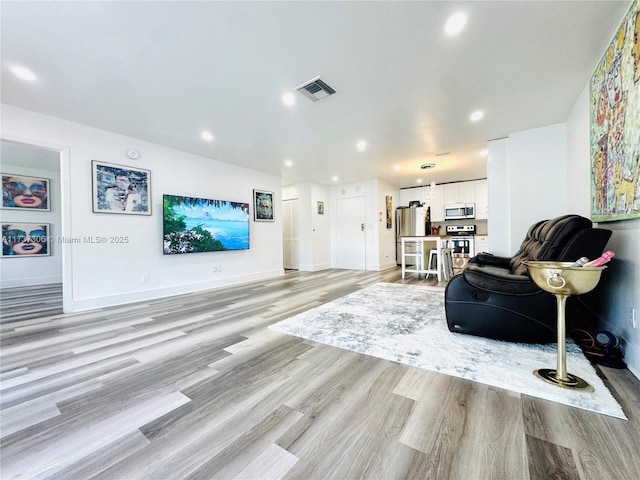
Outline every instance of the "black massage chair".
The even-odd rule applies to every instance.
[[[450,279],[445,292],[445,307],[449,331],[475,335],[508,341],[528,343],[548,343],[556,341],[556,298],[551,294],[543,291],[530,279],[524,260],[574,261],[582,257],[594,259],[602,255],[612,231],[593,227],[589,219],[576,215],[566,215],[552,219],[538,222],[531,226],[517,253],[511,258],[482,253],[472,258],[461,273]]]

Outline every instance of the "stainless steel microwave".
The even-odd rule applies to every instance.
[[[475,203],[465,203],[463,204],[454,204],[445,206],[445,220],[471,219],[475,218]]]

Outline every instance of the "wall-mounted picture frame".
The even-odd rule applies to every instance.
[[[322,201],[318,201],[317,204],[317,213],[320,215],[324,215],[324,202]]]
[[[1,224],[2,234],[2,253],[1,258],[14,258],[41,257],[50,255],[50,224],[46,223],[4,222]]]
[[[391,230],[392,226],[392,196],[385,196],[386,218],[386,228]]]
[[[591,219],[595,222],[604,222],[640,218],[640,124],[640,96],[637,91],[640,84],[640,2],[634,1],[631,5],[592,75],[590,83],[590,144],[591,176]]]
[[[274,214],[273,192],[255,189],[253,190],[254,208],[254,221],[263,222],[271,222],[275,221]]]
[[[2,209],[9,209],[39,211],[50,211],[51,209],[49,201],[50,179],[46,178],[29,176],[18,174],[2,173]]]
[[[92,160],[93,212],[98,213],[142,215],[151,215],[151,183],[149,170],[126,166],[101,162]]]
[[[221,200],[163,194],[163,254],[168,255],[190,253],[238,250],[250,249],[249,203],[236,202]]]

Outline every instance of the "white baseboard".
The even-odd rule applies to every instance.
[[[380,271],[396,268],[397,266],[395,259],[392,261],[391,261],[384,263],[380,265]]]
[[[51,284],[62,283],[62,276],[47,276],[49,277],[44,277],[24,278],[16,279],[0,280],[0,288],[10,288],[26,286],[42,285]]]
[[[77,312],[132,303],[199,291],[224,287],[249,282],[274,278],[284,275],[284,269],[278,269],[271,271],[263,272],[246,275],[242,275],[211,281],[187,284],[115,295],[72,300],[72,309],[64,313]]]
[[[323,264],[301,264],[299,267],[299,271],[304,271],[311,272],[320,271],[324,270],[331,269],[331,264],[327,263]]]
[[[397,266],[394,260],[390,262],[386,262],[382,264],[377,264],[367,265],[367,270],[376,271],[382,271],[397,267]]]

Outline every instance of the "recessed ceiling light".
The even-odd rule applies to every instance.
[[[203,131],[201,135],[204,140],[208,141],[212,141],[213,139],[213,135],[211,132],[207,131]]]
[[[284,163],[286,165],[284,166],[291,167],[293,165],[293,161],[290,159],[286,159]]]
[[[479,110],[474,112],[470,115],[469,119],[474,122],[478,121],[484,117],[484,112]]]
[[[484,157],[488,156],[489,152],[488,149],[485,148],[480,151],[480,155]]]
[[[333,181],[335,182],[339,180],[339,177],[335,176],[333,176],[332,178],[332,182]]]
[[[285,106],[293,106],[295,103],[295,97],[293,93],[291,92],[287,92],[282,95],[281,100]]]
[[[26,81],[35,81],[37,78],[35,74],[30,70],[24,67],[20,66],[13,66],[15,67],[11,67],[11,72],[19,78]]]
[[[423,180],[421,179],[417,179],[416,182],[418,184],[422,184],[423,182]]]
[[[366,150],[368,145],[367,141],[363,140],[359,140],[356,144],[356,147],[358,151],[362,152]]]
[[[400,171],[401,169],[401,165],[398,164],[394,166],[394,170],[396,171]]]
[[[449,35],[455,35],[461,32],[466,24],[467,20],[467,15],[461,12],[459,12],[449,17],[445,25],[445,32]]]

